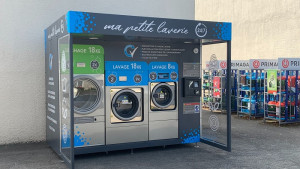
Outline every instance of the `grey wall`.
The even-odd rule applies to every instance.
[[[49,1],[35,0],[20,1],[6,0],[0,0],[0,60],[0,110],[1,114],[0,123],[0,144],[4,144],[45,140],[45,115],[44,54],[44,34],[43,30],[65,13],[70,10],[117,14],[135,15],[184,19],[194,19],[195,11],[194,0],[131,0],[127,1],[121,0],[87,0],[83,1],[75,0],[66,0],[62,1],[56,0]]]

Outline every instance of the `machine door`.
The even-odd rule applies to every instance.
[[[209,86],[202,89],[202,97],[201,101],[202,103],[200,116],[201,122],[200,120],[201,128],[200,141],[207,144],[223,149],[227,151],[231,151],[231,109],[234,105],[235,100],[234,96],[235,95],[231,96],[231,91],[235,89],[233,89],[231,83],[231,72],[231,64],[230,55],[231,41],[207,41],[206,43],[202,42],[202,56],[210,56],[208,57],[202,57],[202,63],[209,63],[209,69],[202,69],[202,86]]]
[[[73,81],[73,73],[72,66],[69,65],[72,63],[72,56],[70,56],[70,51],[72,51],[70,48],[70,36],[66,35],[58,40],[58,44],[59,68],[60,72],[59,77],[59,101],[60,123],[60,148],[61,156],[69,168],[74,168],[74,118],[73,99],[73,83],[69,83]]]
[[[99,84],[96,79],[90,76],[86,75],[81,75],[83,76],[76,76],[74,79],[74,89],[73,87],[74,93],[74,107],[75,113],[82,114],[88,114],[94,112],[100,105],[102,93],[101,88]]]
[[[129,89],[125,89],[120,91],[113,97],[112,102],[112,111],[115,116],[119,119],[123,121],[128,121],[134,119],[139,113],[140,107],[141,105],[140,100],[140,96],[139,96],[133,91]]]
[[[165,83],[161,83],[157,85],[156,85],[153,90],[152,93],[152,100],[155,106],[159,108],[165,108],[169,107],[173,102],[174,104],[175,94],[174,86],[170,86],[169,84]]]

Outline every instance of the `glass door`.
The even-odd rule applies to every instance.
[[[61,156],[69,168],[74,168],[74,120],[73,97],[73,76],[72,67],[70,63],[72,63],[72,57],[69,52],[73,50],[70,47],[70,35],[66,35],[58,40],[58,45],[59,67],[59,98],[60,120],[60,146]]]
[[[231,82],[234,77],[233,73],[226,73],[231,71],[231,61],[230,63],[231,55],[231,41],[223,41],[205,40],[201,42],[202,48],[201,54],[202,72],[202,86],[206,86],[202,90],[201,103],[202,107],[200,115],[200,123],[201,127],[200,142],[202,142],[222,149],[227,151],[231,151],[231,107],[234,106],[234,98],[231,98],[232,89],[235,85]],[[208,63],[207,67],[205,63]]]

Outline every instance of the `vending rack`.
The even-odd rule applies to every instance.
[[[209,62],[204,63],[206,64],[204,71],[203,69],[203,73],[202,80],[203,88],[202,86],[203,100],[203,108],[207,109],[213,112],[217,112],[221,113],[226,109],[226,105],[224,97],[227,95],[223,93],[227,92],[226,91],[225,87],[227,63],[225,60],[218,60],[217,62],[217,66],[211,67],[209,66]]]
[[[224,89],[225,84],[224,84],[226,76],[227,71],[225,70],[227,69],[226,62],[225,60],[219,60],[218,62],[219,68],[210,70],[209,67],[209,62],[206,62],[206,67],[203,71],[203,94],[204,108],[207,108],[212,110],[210,105],[208,104],[213,101],[217,101],[219,107],[218,111],[219,110],[225,109],[226,105],[222,95],[227,90],[222,90],[222,92],[220,93],[220,97],[213,97],[213,89],[214,91],[213,82],[213,78],[215,77],[219,77],[221,82],[220,84],[222,89]],[[237,108],[238,86],[237,80],[238,78],[238,74],[243,74],[247,68],[248,70],[249,68],[249,61],[247,60],[232,60],[231,63],[231,94],[231,111],[233,112],[237,112]],[[213,110],[217,110],[214,107]]]
[[[210,108],[210,105],[209,105],[212,100],[211,97],[208,97],[212,94],[211,85],[212,87],[211,77],[209,69],[209,62],[205,62],[205,68],[201,71],[203,71],[202,76],[202,95],[203,103],[202,101],[203,108],[208,109]]]
[[[300,87],[299,83],[300,81],[299,73],[300,68],[297,63],[300,63],[300,59],[296,58],[278,58],[278,66],[279,70],[267,74],[269,77],[266,82],[265,93],[264,121],[270,120],[277,121],[279,125],[289,123],[293,123],[300,122],[299,111],[300,113],[299,106],[299,101],[300,93],[299,95]],[[277,91],[273,91],[271,86],[272,84],[272,79],[270,76],[271,73],[273,77],[277,75]]]
[[[277,60],[270,60],[262,59],[258,60],[256,59],[252,59],[250,60],[249,61],[249,70],[245,70],[244,74],[243,75],[239,74],[238,85],[239,85],[238,90],[239,96],[237,100],[238,108],[238,113],[237,111],[238,116],[247,116],[251,117],[249,119],[253,118],[264,117],[264,112],[263,108],[264,104],[264,85],[265,70],[270,69],[277,69]]]
[[[249,70],[249,60],[232,60],[231,63],[232,77],[233,79],[231,84],[232,84],[231,98],[232,104],[231,106],[232,112],[238,112],[238,100],[240,96],[239,91],[239,85],[238,80],[240,76],[241,75],[245,74],[245,70]]]

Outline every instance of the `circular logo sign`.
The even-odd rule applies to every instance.
[[[259,68],[260,64],[261,63],[257,60],[256,59],[253,63],[253,67],[255,68]]]
[[[220,62],[220,66],[222,69],[226,68],[227,64],[227,62],[226,61],[222,61]]]
[[[134,80],[136,83],[140,83],[142,79],[141,75],[138,74],[134,76]]]
[[[176,72],[172,72],[170,76],[170,77],[172,80],[176,80],[177,78],[177,73]]]
[[[210,70],[214,70],[219,69],[219,60],[218,62],[217,58],[215,54],[212,54],[210,58],[209,64],[209,68]]]
[[[194,48],[193,51],[196,55],[199,51],[199,49],[198,48]]]
[[[98,69],[99,65],[98,61],[95,60],[91,62],[90,65],[92,69]]]
[[[289,61],[287,59],[283,59],[282,62],[282,67],[285,68],[289,67]]]
[[[110,83],[115,83],[116,81],[116,76],[114,75],[109,75],[108,80]]]
[[[157,74],[155,72],[151,72],[150,75],[149,75],[151,80],[155,80],[157,78]]]
[[[209,118],[209,122],[211,130],[213,131],[217,131],[219,127],[219,120],[217,116],[215,115],[211,115]]]
[[[195,31],[196,35],[199,37],[205,37],[207,33],[207,29],[206,25],[202,24],[204,23],[200,23],[196,26]]]

